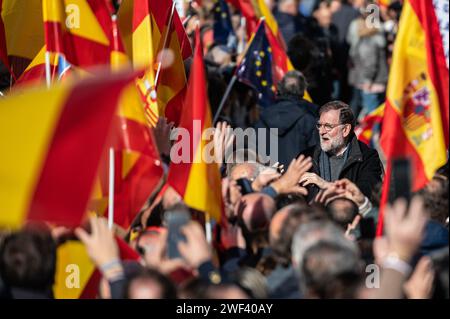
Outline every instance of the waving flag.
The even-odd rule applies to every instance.
[[[230,14],[228,6],[224,0],[216,0],[213,10],[214,12],[214,26],[213,24],[214,32],[214,42],[233,48],[236,46],[236,36],[232,25],[231,20]]]
[[[186,102],[181,117],[180,127],[188,131],[189,135],[188,141],[181,136],[181,139],[177,142],[182,148],[184,152],[188,149],[189,155],[178,163],[178,161],[172,161],[169,171],[168,182],[183,198],[185,203],[190,207],[203,212],[207,213],[217,221],[220,221],[223,209],[221,190],[221,182],[219,168],[215,162],[207,163],[203,155],[206,145],[212,141],[202,138],[205,131],[212,128],[212,122],[210,106],[208,100],[206,84],[205,69],[203,58],[203,50],[200,38],[200,32],[197,27],[196,34],[196,47],[189,82],[188,91],[186,95]],[[191,139],[193,143],[191,146]]]
[[[385,113],[381,138],[381,145],[388,161],[387,174],[384,181],[382,203],[388,199],[391,165],[391,160],[401,156],[411,159],[413,176],[413,191],[420,189],[432,178],[436,170],[447,162],[449,119],[449,72],[440,30],[434,6],[438,3],[426,0],[405,0],[394,52],[387,92]],[[382,235],[383,223],[383,209],[381,209],[377,235]]]
[[[111,56],[114,44],[113,31],[110,7],[106,1],[90,0],[43,0],[43,12],[47,50],[50,52],[62,54],[67,61],[72,65],[84,68],[100,65],[109,65],[111,61]],[[66,23],[70,23],[69,27]]]
[[[129,227],[148,199],[158,187],[162,181],[163,175],[163,169],[152,131],[148,129],[143,110],[142,103],[134,83],[124,90],[119,105],[118,112],[113,121],[111,132],[114,136],[110,146],[114,148],[115,153],[114,202],[114,223],[125,229]],[[99,177],[95,185],[93,195],[89,206],[89,210],[108,217],[109,175],[109,163],[108,159],[109,155],[106,151],[103,155],[99,171]]]
[[[31,61],[38,53],[44,44],[44,31],[42,27],[42,0],[0,0],[0,60],[13,71],[17,79],[26,68]]]
[[[383,103],[373,111],[367,115],[362,119],[360,124],[355,128],[355,133],[358,139],[364,143],[369,146],[374,147],[374,138],[381,133],[381,126],[383,119],[385,107],[385,104]]]
[[[95,266],[90,259],[84,245],[78,241],[69,241],[57,247],[57,258],[55,276],[55,283],[53,289],[55,299],[95,299],[98,294],[101,277],[101,273]],[[123,261],[138,261],[140,258],[139,254],[130,247],[121,239],[117,237],[115,238],[119,248],[120,259]]]
[[[279,28],[278,24],[269,8],[264,0],[228,0],[229,4],[230,3],[240,10],[246,19],[247,33],[248,37],[255,33],[258,27],[259,22],[261,18],[265,19],[268,27],[277,40],[279,44],[283,49],[286,47],[285,42]]]
[[[0,101],[0,146],[3,154],[0,158],[0,210],[0,226],[20,227],[26,220],[41,220],[68,226],[77,226],[83,219],[99,163],[122,92],[135,75],[118,76],[102,76],[75,84],[59,85],[50,90],[37,89],[14,93]]]
[[[126,52],[133,59],[133,63],[147,66],[147,73],[138,83],[142,96],[147,104],[146,109],[149,124],[153,126],[157,118],[164,115],[170,120],[178,124],[186,90],[186,76],[184,68],[184,61],[192,54],[189,40],[176,10],[172,10],[172,0],[157,1],[143,0],[125,0],[122,4],[119,11],[119,27],[125,43]]]
[[[274,103],[276,90],[272,69],[272,49],[266,35],[265,28],[265,23],[262,19],[258,28],[251,41],[246,53],[237,70],[237,75],[239,80],[253,87],[259,93],[259,101],[262,106],[267,107]]]

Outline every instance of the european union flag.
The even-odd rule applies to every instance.
[[[234,32],[232,24],[228,6],[224,0],[216,0],[214,8],[214,41],[217,43],[228,46],[230,48],[235,49],[237,44],[237,38]]]
[[[265,32],[265,22],[263,19],[259,25],[256,32],[253,37],[246,53],[242,61],[237,70],[237,76],[239,80],[253,87],[259,93],[259,104],[264,107],[270,106],[274,102],[276,89],[273,81],[272,66],[272,50]]]

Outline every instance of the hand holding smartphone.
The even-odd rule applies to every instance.
[[[165,223],[167,226],[168,232],[167,241],[167,255],[169,259],[182,258],[178,250],[178,243],[181,241],[186,241],[186,237],[182,234],[181,229],[182,227],[190,222],[191,218],[189,212],[179,211],[167,211],[164,216]]]

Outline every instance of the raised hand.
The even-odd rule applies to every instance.
[[[289,166],[285,174],[271,185],[275,190],[278,194],[287,193],[298,193],[304,195],[308,194],[307,189],[299,185],[300,178],[312,167],[312,161],[310,157],[306,158],[302,154],[298,159],[294,159]]]

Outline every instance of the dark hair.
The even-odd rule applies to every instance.
[[[302,291],[306,297],[314,297],[324,299],[347,298],[345,299],[355,298],[356,293],[362,278],[362,271],[360,261],[358,255],[353,251],[335,243],[320,241],[308,249],[305,253],[301,267],[302,270],[300,280]]]
[[[278,94],[282,97],[294,97],[299,99],[303,98],[305,91],[307,87],[307,83],[306,79],[303,74],[299,71],[294,70],[286,73],[278,85]]]
[[[333,110],[339,110],[340,112],[339,124],[349,124],[351,125],[351,129],[353,132],[355,125],[355,117],[353,112],[350,106],[347,104],[341,101],[332,101],[323,105],[319,110],[319,115],[321,115],[326,112]]]
[[[449,181],[439,178],[433,178],[432,180],[439,184],[439,187],[431,191],[429,188],[424,188],[418,192],[422,197],[424,201],[424,207],[426,211],[430,214],[430,218],[442,224],[444,224],[449,215],[448,209],[449,205]]]
[[[174,285],[170,279],[158,271],[153,269],[146,269],[141,272],[131,277],[127,283],[125,291],[125,298],[129,300],[130,294],[130,289],[132,284],[137,281],[151,281],[159,285],[161,289],[161,294],[160,299],[177,299],[177,294],[176,289]]]
[[[283,221],[279,238],[272,242],[271,243],[271,254],[261,259],[256,268],[267,277],[278,265],[287,268],[291,263],[291,249],[293,237],[295,233],[300,225],[314,220],[321,219],[321,217],[314,208],[312,208],[306,205],[299,205],[293,204],[290,208],[289,213],[284,221]]]
[[[0,248],[0,275],[7,286],[33,290],[47,293],[51,291],[54,280],[56,268],[56,244],[51,235],[50,230],[42,225],[29,226],[22,230],[11,234],[5,237]]]
[[[276,207],[277,211],[289,205],[296,204],[301,204],[299,205],[307,204],[307,202],[304,196],[296,193],[287,193],[285,194],[278,194],[275,198]]]
[[[334,222],[345,231],[347,228],[348,224],[352,223],[355,218],[359,212],[358,206],[351,200],[346,198],[337,198],[330,202],[326,207],[329,215],[332,221]],[[346,205],[343,207],[335,207],[339,203],[343,203]]]

